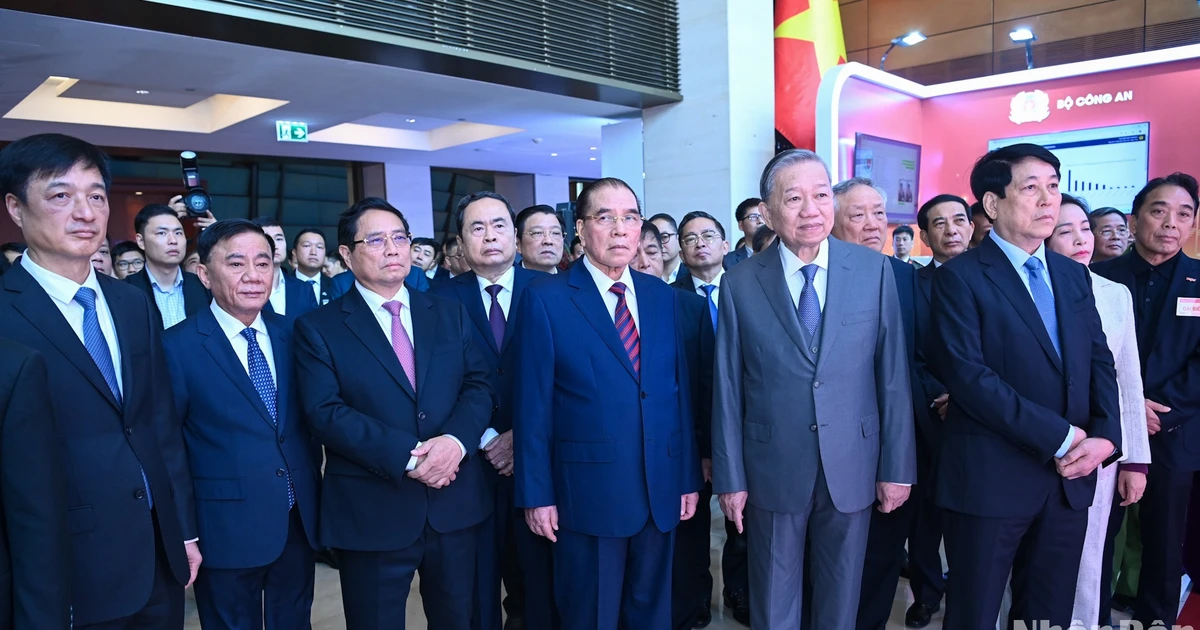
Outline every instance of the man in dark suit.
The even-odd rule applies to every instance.
[[[521,296],[527,284],[541,273],[514,266],[516,251],[515,216],[505,197],[486,191],[462,197],[455,211],[461,248],[472,271],[435,283],[431,293],[460,301],[474,325],[475,343],[487,358],[493,402],[491,420],[477,448],[488,464],[484,475],[493,494],[494,512],[480,528],[477,561],[477,599],[479,607],[472,625],[476,630],[501,630],[501,578],[507,594],[504,605],[508,618],[507,628],[550,628],[554,623],[551,561],[549,541],[533,536],[513,504],[513,386],[519,372],[515,363],[516,352],[513,332]],[[533,573],[530,586],[526,584],[525,574]]]
[[[0,629],[7,630],[26,628],[65,628],[70,626],[70,537],[67,524],[67,469],[62,457],[61,434],[55,414],[45,358],[39,353],[8,339],[0,338],[0,563],[4,577],[0,582]]]
[[[493,510],[482,458],[475,455],[493,408],[486,360],[474,341],[473,327],[462,304],[408,289],[404,284],[410,268],[408,226],[402,214],[383,199],[367,198],[343,212],[338,225],[339,250],[356,276],[355,286],[341,298],[295,321],[297,388],[311,432],[327,449],[320,518],[320,544],[337,550],[347,629],[404,628],[406,602],[415,572],[420,571],[424,607],[429,627],[448,630],[469,630],[472,617],[477,527]]]
[[[317,306],[321,306],[330,302],[331,278],[322,273],[326,258],[326,248],[324,234],[315,228],[305,228],[300,231],[293,240],[291,253],[295,262],[294,275],[296,279],[309,286],[314,295]]]
[[[332,278],[330,291],[331,301],[345,295],[354,285],[355,277],[353,271],[348,270]],[[430,284],[422,268],[413,265],[404,283],[412,290],[419,292],[427,292],[430,288]],[[376,198],[363,199],[363,203],[370,199],[378,199]]]
[[[275,271],[271,284],[270,298],[262,311],[281,316],[290,325],[300,316],[317,308],[318,304],[312,286],[293,275],[284,271],[282,265],[287,256],[287,241],[282,228],[278,222],[269,217],[257,217],[251,221],[263,230],[272,240],[274,248],[274,257]]]
[[[995,228],[977,247],[940,266],[933,277],[930,367],[949,395],[937,473],[937,504],[944,509],[947,559],[952,571],[944,627],[950,630],[992,627],[1011,571],[1013,598],[1010,621],[1070,625],[1077,575],[1098,466],[1117,461],[1121,434],[1114,361],[1106,343],[1085,268],[1044,248],[1044,240],[1054,231],[1060,203],[1058,159],[1044,147],[1020,143],[988,153],[977,162],[970,177],[973,194],[980,199]]]
[[[762,200],[757,198],[748,198],[739,204],[735,210],[735,219],[744,236],[745,243],[743,247],[736,248],[725,255],[723,265],[727,271],[738,263],[750,257],[753,253],[751,242],[754,235],[761,226],[765,225],[764,216],[766,210]]]
[[[166,372],[159,315],[146,294],[127,283],[96,274],[88,260],[103,238],[109,214],[107,195],[110,183],[106,156],[92,145],[64,135],[45,134],[18,140],[0,152],[0,190],[11,218],[21,229],[30,247],[19,264],[4,274],[0,302],[0,335],[20,341],[45,355],[54,394],[53,411],[61,424],[68,482],[68,524],[71,534],[73,627],[78,628],[182,628],[184,588],[192,582],[201,560],[192,505],[192,482],[170,388],[156,384]]]
[[[1196,179],[1180,172],[1150,181],[1134,199],[1131,223],[1135,238],[1134,247],[1122,256],[1094,265],[1095,273],[1128,286],[1133,296],[1151,450],[1151,459],[1145,492],[1139,507],[1142,537],[1142,565],[1132,618],[1147,626],[1157,620],[1169,627],[1176,622],[1181,584],[1182,547],[1193,476],[1200,464],[1200,375],[1200,263],[1181,252],[1183,244],[1195,226],[1198,188]]]
[[[607,178],[586,185],[578,198],[578,227],[587,255],[567,273],[535,279],[524,291],[516,332],[520,380],[516,383],[514,424],[516,505],[523,507],[530,530],[554,542],[554,588],[563,628],[570,630],[625,627],[643,630],[669,630],[671,621],[670,592],[674,529],[679,521],[693,517],[702,481],[696,454],[689,375],[675,292],[659,279],[631,271],[628,266],[636,254],[642,219],[635,194],[623,181]],[[579,422],[584,409],[589,421]]]
[[[169,328],[207,307],[210,299],[208,292],[194,274],[185,271],[180,267],[186,255],[186,240],[182,224],[175,210],[163,204],[150,204],[141,209],[136,216],[134,223],[137,245],[145,251],[145,265],[142,270],[126,277],[126,281],[140,288],[150,296],[159,313],[163,328]]]
[[[205,546],[205,558],[196,581],[196,601],[201,623],[207,628],[250,630],[268,628],[308,628],[313,597],[319,472],[312,459],[308,432],[301,421],[296,390],[292,385],[291,334],[281,316],[260,313],[267,300],[273,269],[272,241],[250,221],[237,219],[215,223],[201,233],[197,249],[200,259],[198,274],[215,297],[212,305],[164,334],[164,345],[194,484],[200,536]]]

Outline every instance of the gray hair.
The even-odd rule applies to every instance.
[[[886,208],[888,198],[886,191],[876,184],[872,179],[865,177],[853,177],[833,186],[834,204],[835,213],[840,210],[840,205],[839,201],[841,197],[849,192],[854,188],[858,186],[868,186],[877,192],[881,197]]]
[[[765,167],[760,180],[760,195],[763,200],[769,203],[770,198],[775,185],[775,180],[780,171],[791,166],[808,162],[820,163],[832,182],[829,169],[820,156],[812,151],[801,149],[792,149],[780,153],[773,157]]]

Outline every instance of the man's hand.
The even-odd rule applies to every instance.
[[[185,588],[191,587],[196,578],[203,559],[200,551],[198,547],[198,542],[189,542],[185,544],[185,549],[189,570],[189,580]]]
[[[1127,507],[1138,502],[1142,497],[1144,493],[1146,485],[1146,474],[1141,472],[1131,471],[1126,470],[1119,473],[1117,488],[1119,493],[1123,500],[1120,506]]]
[[[1071,444],[1067,452],[1068,454],[1076,448],[1087,438],[1087,434],[1081,427],[1075,426],[1075,430]]]
[[[933,405],[942,420],[945,420],[948,408],[948,404],[949,396],[948,392],[945,392],[937,397],[934,401]]]
[[[738,533],[744,533],[743,513],[748,499],[748,491],[740,491],[738,492],[719,494],[719,504],[727,519],[735,523]]]
[[[876,486],[877,498],[880,504],[878,510],[883,513],[889,513],[900,507],[909,498],[912,487],[888,482],[877,482]]]
[[[1161,430],[1161,420],[1158,414],[1171,412],[1171,408],[1146,398],[1145,403],[1148,434],[1153,436]]]
[[[492,439],[483,449],[485,457],[497,471],[506,476],[511,476],[513,471],[513,441],[512,430],[509,430]]]
[[[1114,453],[1114,446],[1110,441],[1104,438],[1086,438],[1072,447],[1064,457],[1056,461],[1057,471],[1064,477],[1068,479],[1078,479],[1090,474]]]
[[[172,197],[168,204],[177,214],[179,219],[182,220],[189,218],[189,214],[186,205],[182,202],[183,196],[177,195]],[[198,228],[202,231],[217,221],[214,216],[209,210],[204,217],[195,217],[195,222]]]
[[[558,515],[556,506],[546,506],[548,507],[531,508],[525,509],[525,519],[529,528],[533,533],[546,538],[553,542],[558,542],[555,533],[558,529]]]
[[[699,499],[699,492],[695,492],[681,496],[681,507],[680,520],[685,521],[690,519],[695,515],[697,506]]]
[[[461,449],[454,439],[443,435],[424,441],[415,449],[411,451],[411,455],[425,458],[420,461],[415,469],[409,472],[408,476],[422,482],[433,488],[441,488],[447,486],[455,477],[462,459]]]
[[[701,461],[702,472],[703,478],[706,483],[711,483],[712,479],[712,460],[709,458],[702,458]]]

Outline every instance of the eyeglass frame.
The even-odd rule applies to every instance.
[[[407,233],[394,233],[390,235],[380,235],[352,241],[349,245],[353,248],[360,244],[365,244],[367,249],[371,251],[384,251],[389,240],[397,247],[403,247],[409,245],[412,239]],[[373,245],[369,242],[376,238],[380,241],[378,245]]]
[[[724,240],[717,230],[706,230],[700,233],[690,233],[680,240],[680,244],[686,247],[694,247],[698,245],[701,240],[709,246]],[[693,238],[695,241],[690,242]]]

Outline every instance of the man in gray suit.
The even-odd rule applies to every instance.
[[[726,517],[748,531],[752,625],[761,630],[798,629],[805,613],[815,628],[848,627],[856,614],[871,508],[878,498],[879,510],[888,513],[904,503],[916,478],[914,430],[906,342],[894,275],[887,258],[866,248],[830,238],[834,215],[829,170],[814,152],[794,149],[777,155],[765,168],[760,184],[769,224],[779,235],[776,245],[727,272],[720,296],[721,324],[717,332],[713,416],[713,484]],[[800,610],[806,536],[811,537],[813,611]]]

